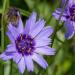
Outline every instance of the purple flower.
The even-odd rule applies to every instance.
[[[48,46],[51,44],[51,39],[49,37],[53,32],[52,26],[51,28],[50,26],[44,27],[45,23],[46,22],[42,19],[38,19],[40,20],[36,21],[36,16],[37,16],[35,12],[33,12],[29,18],[26,22],[26,24],[24,28],[23,25],[21,18],[19,19],[19,23],[17,28],[15,27],[14,27],[10,22],[8,26],[8,30],[7,34],[11,42],[12,43],[8,45],[6,50],[0,55],[0,59],[1,58],[4,60],[14,59],[12,60],[15,61],[18,65],[18,66],[20,73],[23,73],[25,69],[25,67],[26,67],[28,71],[32,71],[34,70],[34,66],[33,61],[37,62],[42,68],[47,69],[45,68],[49,65],[47,63],[42,56],[43,55],[54,55],[55,53],[55,49]]]
[[[69,39],[72,38],[75,32],[75,1],[73,0],[69,0],[67,5],[66,6],[66,7],[62,16],[61,19],[62,23],[64,20],[65,24],[64,22],[64,26],[66,29],[65,38]],[[54,17],[58,20],[59,17],[62,11],[62,8],[58,8],[53,14]],[[66,0],[63,0],[64,3]]]

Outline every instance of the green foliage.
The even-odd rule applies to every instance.
[[[46,21],[47,22],[46,25],[51,25],[55,30],[56,24],[57,21],[52,17],[52,13],[59,5],[60,7],[60,2],[57,1],[59,0],[0,0],[0,53],[2,53],[6,47],[9,42],[10,44],[10,42],[5,34],[5,32],[7,29],[7,20],[5,20],[5,16],[4,16],[6,13],[8,9],[8,8],[13,7],[17,7],[19,10],[23,18],[23,21],[27,21],[26,20],[29,16],[32,11],[36,11],[38,14],[38,16],[44,18]],[[54,47],[56,49],[56,53],[55,56],[49,56],[45,57],[49,65],[47,69],[45,70],[44,70],[41,68],[36,64],[35,63],[35,68],[34,72],[30,73],[26,71],[28,70],[25,70],[24,75],[75,75],[75,53],[74,55],[75,51],[75,36],[70,40],[65,40],[64,35],[64,31],[63,33],[64,29],[63,26],[60,25],[64,25],[63,24],[62,22],[58,24],[58,29],[61,26],[61,30],[60,28],[56,33],[56,34],[54,38],[53,46],[51,47]],[[10,72],[12,67],[12,75],[21,75],[18,70],[18,68],[17,66],[13,61],[11,66],[11,62],[9,61],[6,62],[1,60],[0,58],[0,75],[11,75]]]

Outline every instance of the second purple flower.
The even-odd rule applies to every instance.
[[[75,32],[75,1],[73,0],[69,0],[67,5],[66,6],[66,7],[63,14],[61,18],[62,19],[60,20],[65,22],[64,26],[66,29],[65,37],[68,39],[72,38]],[[58,19],[62,11],[62,8],[58,8],[53,14],[53,16],[57,19]],[[62,0],[64,4],[66,1],[66,0]]]

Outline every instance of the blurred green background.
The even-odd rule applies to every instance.
[[[6,48],[7,44],[11,43],[10,42],[8,38],[5,33],[7,29],[7,20],[5,19],[5,15],[8,9],[8,8],[13,7],[14,7],[18,8],[22,16],[21,15],[24,25],[26,21],[26,20],[32,12],[33,11],[37,12],[38,16],[39,17],[44,18],[46,22],[46,25],[49,25],[53,27],[54,29],[56,26],[56,22],[57,22],[52,15],[52,14],[55,10],[56,8],[60,7],[61,3],[61,0],[0,0],[0,53],[2,53]],[[45,70],[43,69],[35,63],[35,68],[34,72],[29,72],[26,70],[25,69],[24,75],[75,75],[75,36],[71,39],[70,40],[66,40],[64,37],[64,30],[66,30],[62,27],[57,33],[54,39],[53,46],[55,49],[56,47],[56,52],[55,56],[44,56],[44,57],[48,63],[49,65],[47,69]],[[10,75],[10,71],[12,71],[12,75],[21,75],[18,70],[18,69],[17,65],[13,62],[12,61],[13,65],[12,63],[12,70],[10,66],[11,64],[11,62],[9,61],[4,61],[0,59],[0,75],[3,75],[3,71],[4,73],[4,75],[9,75]],[[60,26],[64,24],[65,23],[60,22],[58,26]]]

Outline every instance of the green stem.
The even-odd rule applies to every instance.
[[[10,75],[12,75],[12,64],[13,66],[12,62],[13,63],[11,59],[10,66]]]
[[[25,75],[25,71],[23,74],[19,74],[21,75]]]
[[[51,15],[46,23],[49,24],[52,18],[52,15]]]
[[[4,24],[5,26],[4,21],[4,14],[6,10],[7,5],[7,1],[9,0],[3,0],[3,7],[2,12],[1,25],[1,47],[2,51],[1,52],[5,51],[4,50],[4,26],[5,28]],[[4,75],[4,66],[3,64],[2,71],[2,75]]]
[[[56,23],[55,29],[53,30],[55,30],[53,35],[52,38],[52,42],[51,46],[52,48],[53,44],[56,34],[58,30],[59,24],[64,11],[67,3],[68,3],[68,0],[66,0],[65,4],[64,5],[61,13],[57,22]]]
[[[0,52],[3,52],[4,48],[4,31],[3,20],[3,16],[2,14],[2,18],[1,27],[1,47],[2,51]],[[2,71],[2,75],[4,75],[4,66],[3,64]]]
[[[3,25],[4,21],[3,23],[3,17],[4,13],[3,13],[2,13],[1,26],[1,47],[2,51],[0,52],[3,52],[4,48],[4,23]],[[2,75],[4,75],[4,64],[2,67]],[[4,12],[4,10],[2,11]]]
[[[2,18],[1,29],[1,42],[2,52],[4,49],[4,31],[3,20],[3,16],[2,14]]]
[[[65,7],[68,2],[68,0],[67,0],[63,7],[62,11],[57,22],[56,23],[55,30],[54,28],[54,33],[52,37],[52,41],[51,48],[53,46],[54,40],[56,36],[57,31],[61,30],[59,29],[63,27],[63,25],[59,26],[60,20],[64,11]],[[54,75],[54,73],[55,65],[54,65],[52,73],[52,75]],[[46,72],[47,74],[47,69]]]

